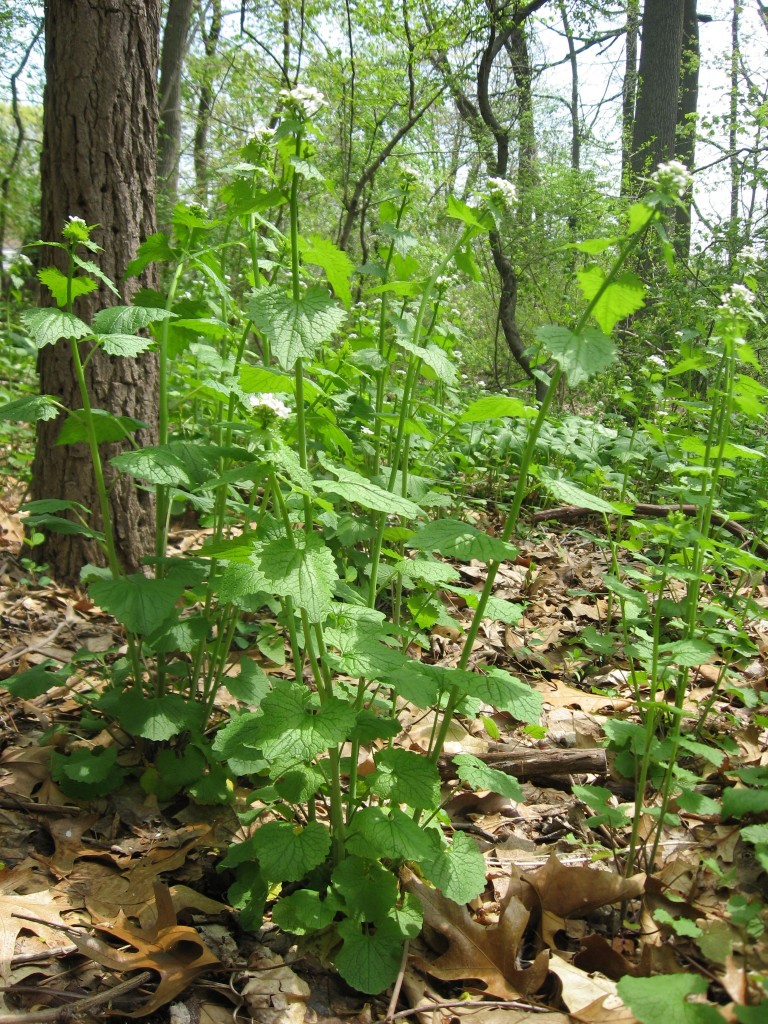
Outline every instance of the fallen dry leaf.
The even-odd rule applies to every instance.
[[[151,969],[161,975],[158,987],[146,1003],[132,1012],[122,1011],[122,1017],[137,1018],[147,1016],[170,1001],[204,972],[220,966],[220,961],[210,951],[194,928],[176,924],[176,916],[168,889],[156,882],[155,893],[157,916],[155,925],[148,929],[136,929],[130,925],[124,914],[111,926],[96,926],[100,931],[113,936],[134,947],[135,952],[116,949],[98,938],[73,934],[72,940],[80,952],[105,967],[122,972]]]
[[[636,874],[627,879],[601,868],[563,865],[553,853],[542,868],[534,872],[525,872],[522,877],[535,889],[542,910],[551,911],[563,918],[579,914],[585,914],[608,904],[638,898],[645,892],[646,874]]]
[[[543,950],[529,968],[518,967],[523,935],[529,919],[529,912],[515,896],[508,900],[497,925],[486,927],[473,920],[466,906],[459,906],[422,882],[407,868],[404,872],[405,888],[417,896],[423,906],[425,923],[449,942],[449,949],[435,960],[419,965],[430,974],[443,980],[465,982],[473,978],[483,983],[488,993],[503,999],[515,999],[535,992],[541,987],[548,973],[549,951]]]

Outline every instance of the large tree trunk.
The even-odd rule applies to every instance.
[[[150,279],[120,281],[141,240],[155,231],[156,138],[158,122],[156,77],[161,0],[47,0],[45,8],[46,68],[43,133],[41,226],[44,239],[59,241],[65,220],[73,215],[98,226],[92,236],[105,250],[94,256],[103,271],[120,286],[122,301],[129,302],[140,284],[153,284]],[[149,353],[135,360],[109,357],[97,353],[88,365],[87,376],[93,406],[143,421],[148,427],[136,435],[139,445],[152,444],[156,438],[157,398],[157,369],[155,357]],[[95,511],[98,507],[90,458],[86,445],[59,447],[55,443],[61,420],[38,423],[32,487],[33,497],[77,500]],[[119,557],[127,571],[136,571],[152,546],[154,509],[150,494],[137,488],[131,479],[109,472],[110,503]],[[40,556],[59,580],[74,581],[86,562],[104,563],[99,546],[78,536],[54,534],[42,546]],[[58,397],[70,409],[81,405],[72,368],[68,341],[42,349],[38,360],[42,392]],[[88,322],[97,308],[115,303],[116,298],[104,286],[77,300],[76,313]],[[44,258],[65,271],[61,250],[46,249]],[[121,446],[102,445],[102,455],[109,471],[108,460]]]
[[[187,49],[195,0],[170,0],[163,35],[160,65],[159,106],[160,126],[157,161],[158,200],[160,204],[160,222],[165,231],[177,198],[181,141],[181,88],[183,65]]]
[[[636,190],[638,179],[649,174],[661,163],[674,158],[683,35],[684,0],[645,0],[642,25],[642,37],[636,106],[632,142],[631,168]]]

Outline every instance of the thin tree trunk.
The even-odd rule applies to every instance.
[[[629,191],[631,182],[631,159],[638,72],[637,62],[638,54],[639,12],[639,0],[627,0],[626,40],[625,45],[625,70],[622,94],[622,175],[621,183],[622,195]]]
[[[684,0],[684,18],[683,47],[676,147],[676,157],[692,171],[695,163],[700,55],[700,50],[697,0]],[[685,199],[685,208],[677,207],[674,241],[676,251],[682,259],[687,260],[690,253],[691,233],[690,206],[692,195],[690,190]]]
[[[104,250],[91,257],[120,288],[122,301],[129,302],[139,285],[156,283],[151,269],[140,279],[122,280],[127,263],[136,253],[140,241],[155,231],[155,185],[157,124],[157,73],[160,0],[124,0],[119,4],[106,4],[101,0],[47,0],[45,9],[46,71],[43,132],[41,226],[44,239],[60,241],[63,223],[72,215],[99,226],[92,235]],[[151,444],[156,440],[157,370],[155,356],[147,353],[137,359],[111,358],[97,351],[87,366],[87,382],[94,407],[141,420],[148,426],[135,435],[138,444]],[[77,501],[96,511],[98,504],[89,453],[86,445],[56,446],[61,419],[38,423],[32,485],[32,498],[56,498]],[[127,571],[139,571],[143,555],[152,549],[155,509],[149,493],[136,487],[132,479],[112,472],[107,460],[125,445],[102,445],[118,554]],[[76,581],[85,562],[104,563],[100,547],[80,536],[55,534],[34,551],[61,581]],[[42,392],[58,397],[68,409],[81,407],[67,341],[41,349],[38,361]],[[76,313],[88,322],[96,310],[117,300],[104,285],[77,300]],[[43,259],[66,272],[61,250],[45,249]]]
[[[162,227],[166,231],[178,193],[179,165],[181,145],[181,86],[184,61],[186,56],[195,0],[170,0],[163,35],[160,65],[159,104],[160,127],[158,139],[157,171],[159,218]]]
[[[728,235],[729,264],[733,265],[737,255],[739,243],[739,200],[741,184],[741,166],[738,153],[739,80],[740,39],[740,17],[742,6],[740,0],[733,0],[731,23],[730,92],[729,126],[730,216]]]
[[[196,195],[199,202],[206,204],[208,187],[208,133],[213,107],[214,94],[213,89],[213,64],[221,34],[222,20],[221,0],[212,0],[212,12],[210,28],[208,32],[203,31],[204,50],[206,59],[200,91],[197,113],[194,140],[194,159],[196,182]]]

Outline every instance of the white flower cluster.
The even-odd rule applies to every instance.
[[[752,313],[755,302],[755,295],[749,288],[742,284],[734,283],[722,296],[719,308],[734,315]]]
[[[516,190],[514,185],[506,179],[498,177],[489,177],[488,184],[492,192],[499,194],[504,204],[508,206],[512,206],[516,202],[517,196]]]
[[[298,112],[307,118],[313,118],[327,102],[322,92],[313,87],[298,85],[290,90],[284,89],[280,90],[280,96],[287,105],[296,108]]]
[[[665,163],[660,163],[651,176],[652,180],[656,182],[663,191],[673,192],[681,198],[693,182],[693,176],[687,166],[675,159]]]
[[[290,409],[277,395],[269,393],[251,394],[248,399],[252,408],[273,413],[277,417],[283,419],[288,418],[291,413]]]

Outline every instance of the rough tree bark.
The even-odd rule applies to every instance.
[[[159,104],[160,125],[157,160],[158,200],[160,204],[160,223],[165,228],[177,198],[181,141],[181,87],[183,66],[187,49],[195,0],[170,0],[163,35],[160,65]]]
[[[697,0],[684,0],[684,20],[681,77],[681,85],[678,105],[677,122],[676,157],[692,171],[694,167],[697,127],[696,120],[698,105],[700,53],[699,26]],[[675,210],[676,222],[674,237],[675,249],[682,259],[687,259],[690,253],[691,235],[690,208],[691,194],[686,197],[686,206]]]
[[[639,0],[627,0],[627,9],[625,35],[625,70],[622,93],[622,194],[627,194],[631,185],[631,159],[638,70],[637,65],[639,26]]]
[[[674,158],[683,35],[684,0],[645,0],[643,12],[641,46],[636,105],[632,141],[631,168],[635,191],[640,178],[649,174],[660,163]]]
[[[45,7],[46,38],[41,221],[43,238],[58,241],[66,218],[74,215],[99,226],[92,236],[105,250],[94,257],[104,272],[119,284],[122,302],[128,302],[141,284],[154,284],[149,277],[120,281],[128,262],[135,254],[141,240],[155,231],[156,140],[158,121],[156,77],[161,0],[47,0]],[[135,436],[140,445],[152,444],[156,438],[157,396],[157,365],[152,353],[133,360],[95,354],[88,367],[88,383],[94,407],[141,420],[148,426]],[[32,487],[33,497],[77,500],[92,509],[99,508],[86,445],[60,447],[55,444],[61,420],[38,423]],[[149,493],[139,490],[132,480],[109,472],[110,502],[119,556],[128,571],[139,570],[143,554],[152,548],[154,509]],[[98,546],[82,537],[54,534],[37,551],[60,581],[75,581],[84,563],[105,561]],[[69,409],[80,407],[67,341],[41,349],[38,362],[42,392],[58,397]],[[104,286],[77,300],[76,313],[87,322],[97,309],[119,301]],[[59,250],[47,249],[43,258],[65,270]],[[104,444],[102,450],[108,471],[108,460],[121,446]]]

